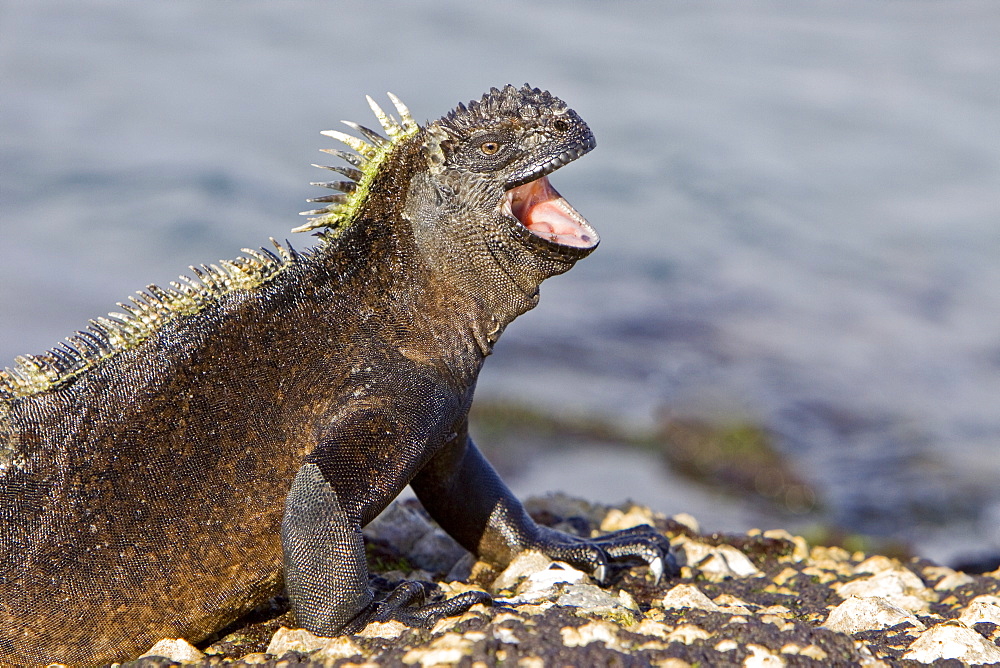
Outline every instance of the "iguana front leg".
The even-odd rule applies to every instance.
[[[319,635],[334,635],[355,616],[372,603],[373,594],[368,585],[368,575],[361,527],[351,520],[342,507],[337,495],[315,463],[307,462],[300,469],[294,479],[286,501],[281,533],[285,586],[294,608],[297,624]]]
[[[424,507],[437,522],[462,545],[486,560],[502,566],[507,564],[521,551],[533,549],[592,573],[603,584],[612,564],[630,565],[645,562],[658,580],[664,573],[673,574],[677,572],[676,562],[670,551],[669,541],[652,527],[638,527],[593,538],[582,538],[541,526],[534,522],[468,436],[464,427],[414,478],[411,485]]]
[[[369,585],[361,527],[344,511],[334,490],[315,463],[307,462],[298,471],[287,498],[281,533],[284,557],[285,583],[297,622],[302,627],[323,637],[359,631],[371,621],[399,620],[409,625],[420,626],[442,617],[461,613],[476,603],[489,602],[490,597],[483,592],[469,592],[442,602],[423,604],[426,592],[421,583],[405,581],[383,599],[376,601]]]

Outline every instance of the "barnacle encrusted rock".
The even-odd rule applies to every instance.
[[[501,574],[473,568],[482,577],[477,586],[488,587],[501,598],[495,608],[477,606],[464,615],[442,619],[427,630],[396,624],[388,634],[384,623],[374,623],[334,648],[324,639],[314,639],[316,649],[285,647],[271,658],[308,665],[493,665],[499,663],[526,666],[567,665],[736,665],[749,666],[860,665],[884,666],[932,664],[952,657],[972,664],[999,660],[1000,578],[965,574],[959,584],[952,570],[920,560],[903,561],[824,547],[811,548],[800,538],[781,531],[752,531],[745,535],[691,535],[692,517],[683,523],[630,505],[590,512],[594,505],[560,498],[547,505],[544,499],[531,500],[530,506],[552,524],[567,523],[560,511],[586,514],[592,531],[604,523],[614,526],[626,515],[641,516],[672,538],[676,546],[695,543],[739,552],[753,564],[753,573],[714,578],[692,566],[688,575],[655,584],[647,572],[625,573],[608,589],[595,588],[588,575],[535,553],[522,554]],[[839,594],[859,588],[911,597],[922,602],[915,612],[895,604],[887,596]],[[414,530],[427,531],[427,520],[409,508],[394,518],[411,518]],[[431,574],[449,596],[473,584],[442,581],[440,572]],[[934,587],[946,577],[956,582],[944,589]],[[251,658],[264,647],[247,647]],[[216,658],[241,656],[233,652]],[[287,628],[278,637],[290,637]]]

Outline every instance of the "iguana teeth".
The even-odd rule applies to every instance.
[[[332,171],[339,173],[356,182],[362,178],[363,174],[361,171],[350,167],[340,166],[330,166],[315,164],[314,162],[311,166]],[[314,183],[313,185],[319,185]]]
[[[392,102],[400,116],[402,123],[403,130],[407,133],[412,133],[419,130],[419,126],[413,118],[407,106],[396,96],[392,92],[387,92],[387,95]]]
[[[377,147],[383,147],[391,143],[386,139],[373,130],[352,121],[342,120],[342,123],[362,134]]]
[[[355,136],[336,130],[328,130],[320,132],[323,135],[338,140],[367,158],[372,158],[378,153],[377,148],[371,144]]]

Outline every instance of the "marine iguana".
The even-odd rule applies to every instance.
[[[418,623],[466,610],[489,596],[475,591],[425,606],[422,586],[407,582],[380,601],[369,587],[361,530],[409,483],[430,515],[465,548],[500,566],[530,548],[591,571],[602,582],[610,565],[648,564],[656,578],[674,567],[667,540],[648,526],[586,540],[536,525],[467,436],[467,417],[480,367],[507,324],[537,304],[540,281],[565,271],[596,248],[599,235],[549,184],[548,174],[595,148],[594,136],[579,115],[545,90],[508,85],[420,127],[393,95],[398,120],[368,99],[387,136],[348,122],[364,139],[330,130],[355,153],[328,149],[349,165],[328,167],[349,180],[318,184],[339,192],[310,201],[324,203],[298,231],[319,229],[319,245],[301,253],[274,241],[276,252],[248,250],[236,260],[198,268],[166,290],[153,286],[41,356],[22,356],[0,378],[0,664],[95,664],[132,658],[164,636],[199,641],[286,586],[298,624],[322,636],[355,631],[371,620],[397,618]]]

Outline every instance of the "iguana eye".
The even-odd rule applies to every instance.
[[[500,150],[500,146],[499,142],[493,141],[487,141],[480,144],[480,149],[484,154],[489,155],[494,155]]]
[[[567,122],[561,119],[554,120],[553,127],[559,132],[565,132],[570,128]]]

